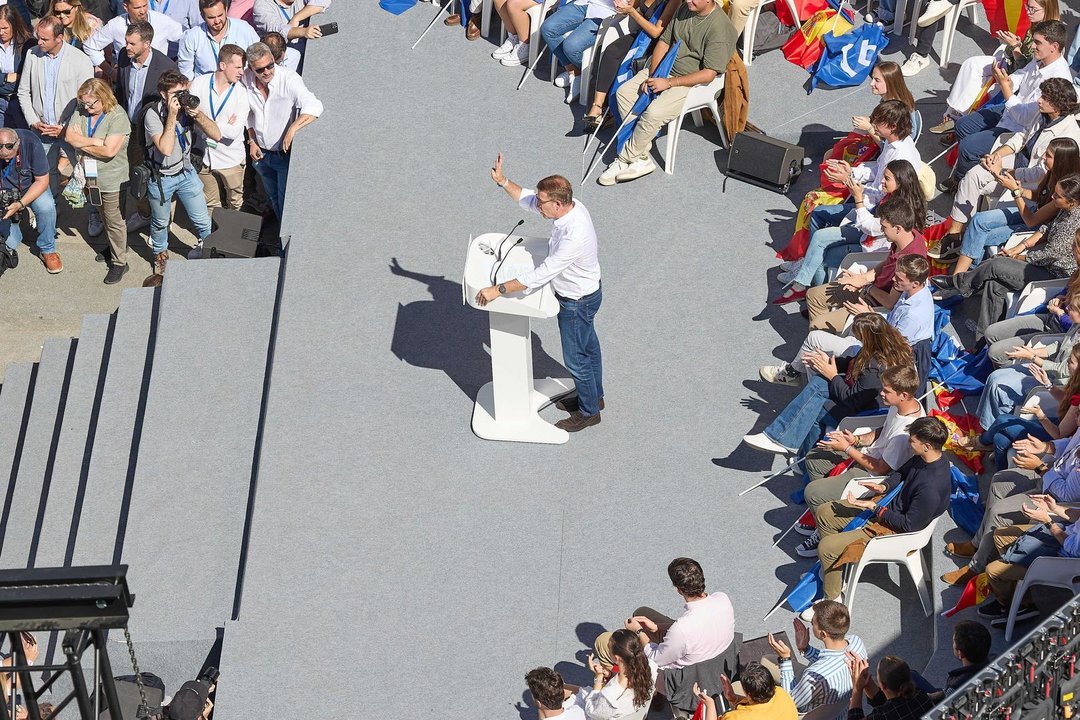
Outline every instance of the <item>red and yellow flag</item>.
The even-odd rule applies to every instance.
[[[976,439],[984,431],[975,415],[969,414],[960,415],[933,409],[929,416],[938,418],[945,424],[949,432],[949,438],[944,446],[945,450],[954,454],[975,473],[981,475],[985,469],[981,452],[968,450],[958,445],[956,440],[960,437],[972,438]]]
[[[1030,21],[1024,8],[1024,0],[982,0],[985,11],[990,24],[990,31],[992,35],[1000,31],[1007,31],[1023,37],[1030,25]]]
[[[970,607],[979,605],[989,597],[990,593],[988,575],[986,572],[982,572],[968,582],[963,591],[960,598],[957,603],[953,608],[946,610],[942,613],[942,617],[951,617],[962,610]]]

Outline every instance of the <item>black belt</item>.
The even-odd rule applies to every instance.
[[[601,283],[596,290],[589,294],[578,298],[571,298],[560,295],[557,291],[553,291],[557,299],[561,301],[574,302],[579,302],[590,299],[599,293],[603,287]]]

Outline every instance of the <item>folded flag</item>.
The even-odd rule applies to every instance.
[[[960,598],[957,603],[953,608],[946,610],[940,614],[944,617],[951,617],[962,610],[974,606],[979,605],[989,597],[990,591],[987,572],[982,572],[968,582],[963,591]]]
[[[621,152],[625,144],[632,135],[638,119],[652,101],[658,94],[647,88],[639,96],[632,107],[629,114],[635,117],[623,125],[618,132],[616,147],[617,151]],[[651,76],[653,78],[664,79],[669,76],[681,45],[681,40],[677,40],[670,48]]]

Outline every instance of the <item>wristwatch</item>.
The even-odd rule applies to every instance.
[[[506,292],[505,284],[498,284],[497,289],[500,295],[504,295]]]
[[[1018,187],[1018,188],[1012,190],[1011,192],[1013,196],[1013,197],[1018,199],[1022,197],[1023,192],[1022,188]]]
[[[1045,474],[1051,467],[1045,462],[1036,467],[1035,471],[1041,475]]]

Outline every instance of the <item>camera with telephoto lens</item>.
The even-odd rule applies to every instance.
[[[196,109],[200,103],[200,98],[191,94],[187,89],[175,91],[175,96],[180,105],[181,109],[190,110]]]
[[[0,211],[2,215],[10,205],[21,201],[22,193],[16,189],[2,188],[0,191],[0,206],[4,209]],[[12,223],[19,224],[23,212],[23,207],[9,218]]]
[[[196,681],[204,682],[211,687],[215,685],[220,675],[219,671],[216,667],[210,666],[201,671]]]

